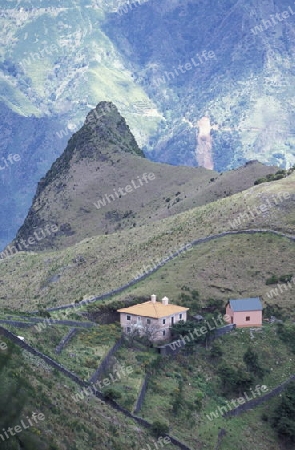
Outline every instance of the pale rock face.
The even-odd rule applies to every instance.
[[[214,170],[214,165],[212,153],[212,146],[211,127],[210,118],[203,116],[198,122],[198,126],[199,130],[197,135],[197,139],[196,158],[199,166],[204,167],[209,170]]]

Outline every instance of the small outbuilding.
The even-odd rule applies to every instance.
[[[247,327],[262,327],[262,311],[263,309],[261,301],[259,297],[255,298],[249,298],[241,299],[229,300],[226,306],[226,314],[228,317],[228,323],[235,324],[237,328]]]

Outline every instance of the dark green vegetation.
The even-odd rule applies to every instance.
[[[292,173],[295,169],[295,166],[287,170],[282,169],[273,174],[267,174],[266,177],[261,178],[257,179],[254,183],[254,185],[258,185],[262,183],[267,182],[276,181],[281,179],[287,176]]]
[[[280,282],[283,283],[287,283],[291,281],[294,275],[290,274],[278,276],[273,274],[270,278],[267,279],[265,284],[267,285],[271,285],[276,284]]]
[[[294,354],[295,352],[295,324],[287,322],[288,323],[279,324],[278,326],[279,336],[282,341],[287,345]]]
[[[280,340],[276,325],[265,325],[262,330],[252,331],[248,329],[235,331],[218,339],[206,347],[200,343],[189,346],[167,358],[158,356],[153,349],[143,347],[135,343],[133,348],[123,347],[114,355],[117,361],[136,368],[129,379],[115,385],[119,403],[126,405],[132,410],[135,398],[134,387],[139,385],[146,372],[150,375],[145,400],[140,414],[149,420],[156,422],[159,427],[169,425],[169,431],[195,449],[201,449],[204,444],[211,450],[215,449],[220,429],[226,429],[226,434],[220,445],[220,450],[250,450],[256,441],[262,449],[277,450],[279,444],[285,450],[284,441],[272,428],[272,418],[276,415],[275,410],[281,402],[278,396],[269,402],[264,403],[238,417],[227,419],[221,416],[218,407],[226,406],[232,400],[244,396],[246,405],[257,386],[265,385],[267,393],[294,374],[294,359],[287,345]],[[244,439],[251,427],[251,440]],[[215,410],[220,416],[208,419]],[[126,400],[129,396],[133,397],[133,403]],[[236,406],[231,405],[232,410]]]
[[[217,372],[220,378],[220,384],[225,395],[232,395],[232,393],[239,395],[248,390],[263,379],[266,372],[260,365],[258,361],[258,354],[250,346],[243,356],[244,366],[240,366],[236,369],[225,362],[221,364],[217,367]],[[213,348],[213,355],[214,353],[214,346]]]
[[[53,450],[56,448],[52,442],[52,446],[49,439],[45,439],[40,437],[44,432],[44,423],[32,420],[32,414],[41,412],[34,399],[36,392],[32,384],[28,381],[23,369],[19,364],[24,362],[21,351],[14,345],[8,342],[5,350],[1,349],[0,358],[0,448],[4,450],[17,450],[20,448],[24,450],[33,450],[37,448],[41,450]],[[29,418],[34,426],[30,428]],[[18,432],[13,430],[16,426]]]
[[[281,400],[279,404],[274,413],[273,424],[278,433],[281,438],[285,438],[287,442],[291,443],[295,443],[295,381],[293,381],[287,388],[283,395]]]

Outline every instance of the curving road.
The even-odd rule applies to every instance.
[[[48,308],[47,311],[54,311],[63,310],[71,308],[76,309],[99,300],[103,300],[107,298],[122,292],[137,283],[148,277],[169,262],[177,257],[182,253],[188,250],[189,247],[198,245],[227,236],[247,234],[259,234],[263,233],[276,235],[280,237],[284,237],[294,242],[295,242],[295,235],[291,235],[280,232],[274,230],[264,229],[250,229],[252,230],[247,230],[227,231],[222,233],[201,238],[195,240],[178,249],[178,251],[164,259],[157,265],[139,277],[133,279],[124,285],[116,289],[109,291],[105,293],[86,300],[82,300],[81,302],[64,305],[58,307]],[[29,314],[34,314],[38,313],[38,311],[35,311]]]

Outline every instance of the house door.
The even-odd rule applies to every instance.
[[[171,317],[171,324],[173,327],[174,323],[174,317]]]
[[[233,316],[231,316],[231,324],[233,324]]]

